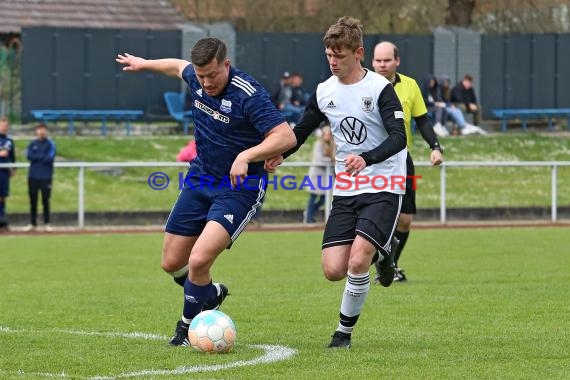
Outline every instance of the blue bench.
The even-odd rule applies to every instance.
[[[530,119],[548,118],[548,130],[553,130],[553,118],[558,117],[563,117],[567,118],[567,129],[570,130],[570,108],[553,108],[551,109],[496,109],[492,110],[493,115],[501,120],[501,129],[504,133],[507,129],[507,120],[512,119],[521,119],[523,130],[527,131],[527,121]]]
[[[31,114],[35,119],[40,120],[46,123],[50,121],[64,120],[68,120],[68,134],[72,136],[75,132],[74,120],[86,121],[95,120],[102,120],[101,133],[104,137],[107,133],[107,121],[125,121],[126,135],[130,135],[131,127],[130,122],[139,118],[145,113],[141,110],[58,110],[47,109],[45,110],[31,110]]]
[[[184,109],[186,93],[170,92],[165,92],[163,95],[169,114],[176,120],[182,123],[183,128],[183,132],[186,136],[188,133],[188,125],[192,118],[192,111]]]

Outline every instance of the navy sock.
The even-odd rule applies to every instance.
[[[184,300],[183,317],[186,323],[192,319],[198,314],[200,313],[204,304],[212,295],[212,293],[216,293],[216,288],[211,282],[206,285],[198,285],[191,283],[187,278],[184,284]]]
[[[182,287],[186,286],[185,285],[186,280],[188,276],[188,272],[187,271],[184,275],[177,277],[173,277],[174,281],[179,285]]]
[[[5,215],[5,203],[4,201],[0,201],[0,217],[4,217]]]

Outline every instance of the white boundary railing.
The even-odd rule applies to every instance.
[[[449,161],[439,166],[440,174],[440,223],[446,223],[447,219],[446,212],[446,167],[550,167],[551,171],[551,221],[556,222],[558,218],[557,213],[557,197],[558,167],[566,167],[570,166],[570,161],[531,161],[511,162],[489,161]],[[178,162],[55,162],[55,168],[78,168],[78,227],[83,228],[85,224],[85,168],[112,168],[143,167],[156,168],[179,167],[187,167],[188,163]],[[285,162],[280,167],[309,167],[316,164],[312,162]],[[325,218],[327,218],[332,200],[332,191],[328,191],[326,197]],[[317,166],[326,166],[326,179],[333,175],[333,167],[331,163],[317,163]],[[6,167],[19,168],[29,168],[29,163],[17,163],[15,164],[0,164],[0,168]],[[416,167],[427,167],[432,166],[429,162],[414,162]]]

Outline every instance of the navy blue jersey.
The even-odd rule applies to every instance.
[[[15,154],[15,148],[14,143],[11,137],[7,135],[0,134],[0,151],[7,151],[8,155],[5,157],[0,157],[0,163],[12,163],[16,161]],[[8,172],[10,170],[6,168],[2,168],[0,171]]]
[[[51,179],[53,175],[53,165],[56,153],[56,147],[54,142],[49,139],[42,140],[38,139],[31,141],[27,148],[27,158],[30,162],[30,168],[28,174],[28,178],[39,179]]]
[[[189,87],[192,100],[192,109],[195,128],[195,137],[197,149],[197,157],[190,163],[190,170],[198,175],[207,175],[219,180],[229,175],[232,164],[239,153],[261,143],[266,133],[285,121],[281,114],[274,106],[267,91],[253,78],[240,70],[230,67],[228,83],[220,95],[212,97],[203,92],[191,63],[183,70],[182,77]],[[266,174],[262,162],[249,163],[248,175],[257,176],[262,176]]]

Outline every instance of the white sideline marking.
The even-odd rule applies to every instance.
[[[179,375],[198,372],[210,372],[245,366],[249,366],[285,360],[295,355],[296,350],[291,348],[277,345],[251,345],[248,347],[265,350],[263,356],[248,360],[241,360],[234,362],[223,364],[212,365],[188,366],[181,367],[171,370],[144,370],[133,372],[123,373],[115,376],[103,377],[94,377],[88,379],[92,380],[109,380],[119,378],[127,378],[147,376],[154,376]]]
[[[138,332],[127,333],[111,332],[92,332],[77,330],[58,329],[40,330],[36,330],[12,329],[8,327],[0,326],[0,333],[20,333],[27,332],[36,333],[51,332],[67,334],[87,336],[119,337],[124,338],[130,338],[150,340],[164,340],[168,338],[161,335],[144,333]]]
[[[81,377],[82,379],[97,380],[107,380],[121,378],[129,378],[147,376],[155,376],[178,375],[199,372],[211,372],[240,367],[245,366],[250,366],[275,362],[289,359],[297,353],[297,350],[285,346],[275,345],[248,345],[249,348],[264,350],[263,355],[249,360],[240,360],[233,362],[223,364],[190,366],[184,366],[176,368],[172,370],[162,370],[146,369],[138,371],[127,372],[116,375],[108,375],[89,377]],[[4,326],[0,326],[0,333],[49,332],[87,336],[99,336],[117,338],[126,338],[152,340],[167,340],[167,336],[137,332],[128,333],[112,332],[92,332],[77,330],[56,329],[44,330],[35,330],[13,329]],[[26,375],[39,376],[49,378],[77,378],[77,376],[69,375],[64,372],[60,373],[36,373],[26,372],[22,370],[14,371],[5,371],[0,368],[0,373],[16,373],[21,376]]]

